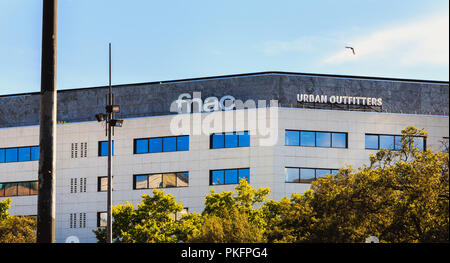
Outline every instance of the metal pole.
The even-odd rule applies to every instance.
[[[111,128],[111,124],[110,120],[112,119],[113,112],[107,112],[107,121],[108,143],[108,178],[107,201],[107,243],[112,243],[112,147]],[[111,43],[109,43],[109,90],[108,105],[112,105],[112,97],[111,74]]]
[[[55,243],[55,196],[56,140],[56,132],[57,94],[56,90],[57,36],[57,0],[43,0],[43,7],[42,44],[41,72],[41,90],[40,111],[39,156],[39,171],[38,180],[39,184],[38,195],[37,222],[37,243]]]

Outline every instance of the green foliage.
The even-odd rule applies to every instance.
[[[113,225],[113,238],[114,242],[125,243],[163,243],[180,242],[186,239],[188,235],[197,228],[196,225],[198,221],[194,213],[188,216],[183,223],[174,219],[174,214],[183,210],[182,203],[176,203],[172,195],[165,195],[163,191],[154,189],[152,196],[142,195],[142,204],[137,204],[136,208],[128,202],[124,205],[119,205],[114,207],[112,212],[114,220]],[[106,238],[106,232],[104,228],[99,228],[94,231],[99,242],[105,242]]]
[[[225,243],[238,242],[242,243],[259,242],[364,242],[368,236],[377,236],[381,242],[449,242],[449,175],[448,170],[449,158],[446,152],[420,151],[414,145],[414,136],[427,136],[426,132],[412,127],[408,127],[402,131],[402,149],[398,151],[380,150],[374,155],[370,155],[370,163],[355,170],[351,167],[342,168],[336,175],[328,175],[313,182],[310,190],[277,200],[268,200],[269,188],[253,189],[246,180],[241,180],[235,191],[216,193],[213,189],[205,199],[205,207],[202,214],[192,213],[183,216],[182,220],[176,222],[171,215],[182,210],[183,206],[175,201],[173,196],[165,195],[163,191],[154,190],[152,197],[143,194],[142,203],[135,208],[132,204],[119,205],[113,208],[114,221],[113,228],[113,237],[115,242],[216,242]],[[105,242],[105,230],[100,228],[95,231],[99,242]]]
[[[369,236],[377,236],[381,242],[449,242],[449,214],[448,153],[434,152],[430,150],[420,151],[414,146],[414,136],[426,136],[426,132],[409,127],[402,131],[402,151],[391,151],[383,149],[370,156],[370,165],[362,167],[355,171],[350,167],[343,169],[335,176],[331,175],[313,182],[311,189],[302,195],[293,195],[290,200],[286,198],[280,201],[273,201],[266,204],[266,210],[272,217],[267,233],[269,241],[280,242],[362,242]]]
[[[32,243],[36,242],[36,220],[33,218],[25,216],[10,216],[7,210],[10,208],[11,199],[9,198],[3,201],[0,201],[0,243]]]
[[[0,201],[0,221],[5,220],[9,215],[8,211],[7,211],[10,207],[11,199],[9,198],[5,199],[7,200]]]

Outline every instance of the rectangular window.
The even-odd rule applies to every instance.
[[[9,148],[5,150],[6,160],[5,162],[17,162],[18,160],[18,148]]]
[[[98,156],[108,156],[108,150],[109,152],[108,145],[108,141],[99,141]],[[114,155],[114,141],[112,141],[112,155]]]
[[[1,183],[0,184],[0,197],[4,197],[5,195],[5,184]]]
[[[189,136],[178,136],[177,139],[177,151],[188,151],[189,149]]]
[[[390,135],[370,134],[365,134],[365,149],[374,150],[384,149],[393,150],[402,150],[402,145],[401,140],[402,136],[398,135]],[[426,141],[424,137],[414,137],[414,146],[418,148],[421,152],[426,149]]]
[[[189,151],[189,136],[174,136],[170,137],[162,137],[150,138],[134,139],[134,154],[155,153],[164,152],[185,151]]]
[[[286,167],[285,170],[285,182],[288,183],[310,183],[315,180],[319,178],[324,177],[329,174],[333,174],[333,175],[337,174],[339,170],[335,169],[312,168],[304,168]]]
[[[162,152],[163,150],[163,145],[162,147],[163,139],[161,138],[153,138],[149,140],[150,153],[155,153]]]
[[[238,169],[233,169],[215,170],[211,170],[210,173],[210,185],[236,184],[238,184],[241,178],[242,179],[246,179],[249,183],[250,179],[250,169],[248,168],[240,168]]]
[[[108,177],[106,176],[101,176],[103,177],[98,177],[98,192],[106,192],[108,188]],[[113,178],[112,180],[112,188],[115,188],[113,186]],[[111,189],[113,190],[115,189]]]
[[[18,162],[31,161],[39,160],[39,147],[37,146],[30,146],[26,147],[6,148],[0,149],[0,163]]]
[[[177,172],[175,173],[162,173],[152,174],[134,175],[134,184],[133,189],[137,190],[140,189],[166,188],[185,187],[189,186],[189,172]]]
[[[147,139],[136,139],[135,142],[135,153],[139,154],[142,153],[148,153],[149,151],[149,140]]]
[[[232,132],[222,133],[212,134],[210,137],[210,149],[230,148],[245,147],[249,147],[250,145],[250,136],[248,131],[245,131],[241,132]]]
[[[98,212],[97,215],[97,227],[106,227],[107,225],[107,212]]]
[[[5,161],[5,149],[0,149],[0,163],[4,163]]]
[[[308,131],[285,130],[285,146],[300,146],[313,147],[336,148],[347,148],[347,133],[335,132]]]
[[[319,147],[323,147],[330,148],[331,146],[331,133],[320,132],[316,132],[316,146]]]
[[[177,144],[176,137],[166,137],[164,138],[163,139],[163,152],[172,152],[177,150]]]
[[[24,147],[22,148],[18,148],[18,160],[19,162],[24,161],[30,161],[31,159],[31,148],[29,147]]]

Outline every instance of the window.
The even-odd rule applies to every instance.
[[[108,156],[108,141],[99,141],[98,156]],[[112,155],[114,155],[114,141],[112,141]]]
[[[210,149],[230,148],[243,147],[249,147],[250,145],[250,136],[248,131],[245,131],[241,132],[234,132],[224,133],[212,134],[210,137]]]
[[[150,138],[134,139],[134,154],[155,153],[164,152],[185,151],[189,151],[189,136],[174,136],[170,137],[164,137]]]
[[[285,130],[285,146],[298,146],[313,147],[336,148],[347,148],[347,133],[333,132],[308,131]]]
[[[174,173],[161,173],[138,175],[134,175],[134,182],[133,189],[137,190],[140,189],[166,188],[181,187],[185,187],[189,186],[189,172],[176,172]]]
[[[97,215],[97,227],[106,227],[107,225],[107,212],[98,212]]]
[[[250,179],[250,169],[248,168],[241,168],[237,169],[233,169],[215,170],[211,170],[210,173],[210,185],[236,184],[238,184],[241,179],[246,179],[249,183]]]
[[[313,168],[304,168],[286,167],[285,170],[285,182],[288,183],[310,183],[318,178],[324,177],[329,174],[331,174],[335,175],[338,171],[337,169],[333,169]]]
[[[22,182],[12,182],[0,183],[0,197],[17,196],[22,196],[37,195],[38,193],[38,182],[36,181],[26,181]]]
[[[365,149],[374,150],[384,149],[393,150],[402,150],[402,144],[401,142],[402,136],[398,135],[387,135],[369,134],[365,134]],[[421,151],[426,149],[426,141],[424,137],[414,137],[414,146],[421,150]]]
[[[0,163],[18,162],[31,161],[39,160],[39,147],[37,146],[30,146],[28,147],[27,147],[4,148],[0,149]]]

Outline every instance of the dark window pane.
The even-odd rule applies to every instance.
[[[148,153],[149,151],[149,140],[147,139],[139,139],[135,141],[135,152],[136,154],[143,153]]]
[[[291,183],[298,183],[300,178],[299,171],[300,171],[299,168],[285,168],[285,178],[286,182]]]
[[[108,141],[103,141],[99,143],[99,148],[100,146],[99,152],[99,156],[108,156]],[[114,155],[114,141],[112,141],[112,155]]]
[[[150,148],[150,153],[153,153],[162,152],[162,138],[151,138],[150,140],[149,138]]]
[[[36,181],[32,182],[30,182],[30,195],[37,195],[38,193],[38,182]]]
[[[395,139],[394,144],[394,149],[396,150],[400,150],[402,149],[402,145],[401,140],[402,136],[395,136],[394,141]]]
[[[365,148],[368,149],[379,149],[378,140],[378,135],[365,135]]]
[[[328,169],[316,169],[316,178],[324,177],[329,174],[331,174],[331,171]]]
[[[236,133],[225,133],[225,148],[230,148],[237,147],[238,145],[238,138]]]
[[[212,147],[213,149],[220,148],[224,148],[224,138],[225,138],[224,134],[213,134],[211,138],[212,140]]]
[[[0,149],[0,163],[4,163],[5,161],[5,149]]]
[[[285,145],[292,146],[299,146],[299,131],[292,131],[286,130],[285,133]]]
[[[393,150],[394,148],[394,136],[386,135],[380,135],[380,149],[386,149]]]
[[[30,183],[28,182],[21,182],[19,183],[18,184],[18,196],[23,196],[30,195]]]
[[[163,139],[163,152],[169,152],[176,151],[177,139],[176,137],[166,137],[164,138]]]
[[[177,177],[175,173],[164,173],[162,179],[163,177],[163,183],[162,187],[165,188],[169,188],[178,186],[177,185]]]
[[[301,132],[300,133],[300,140],[301,146],[315,146],[315,132],[307,132],[303,131]]]
[[[4,191],[5,193],[4,189],[5,185],[1,183],[0,184],[0,197],[4,197],[5,195],[5,194]]]
[[[425,141],[423,137],[414,137],[414,146],[418,148],[421,152],[422,151],[425,149]]]
[[[315,178],[315,169],[301,168],[300,171],[300,182],[308,183],[312,182]]]
[[[144,189],[148,188],[148,176],[146,175],[137,175],[139,176],[135,176],[135,189]]]
[[[250,136],[248,131],[244,131],[246,132],[241,132],[237,133],[238,137],[238,146],[241,147],[249,147],[250,145]]]
[[[241,179],[246,179],[248,183],[249,181],[250,183],[250,170],[249,168],[245,168],[243,169],[239,169],[238,172],[238,183],[239,183]]]
[[[161,188],[162,186],[162,174],[153,174],[148,176],[149,186],[149,188]]]
[[[188,151],[189,149],[189,136],[181,136],[177,137],[177,151]]]
[[[335,148],[346,148],[347,146],[347,134],[345,133],[332,133],[332,147]]]
[[[4,184],[5,194],[5,196],[17,196],[17,183],[6,183],[8,184]]]
[[[18,161],[30,161],[31,159],[31,151],[30,147],[25,147],[23,148],[18,148]]]
[[[222,170],[211,171],[211,184],[213,185],[224,184],[224,171]]]
[[[316,146],[319,147],[331,147],[331,134],[329,133],[321,132],[317,132],[316,135]]]
[[[176,174],[177,178],[177,187],[184,187],[189,186],[189,173],[187,172],[180,172]]]
[[[6,162],[17,162],[18,160],[18,149],[16,148],[8,148],[10,149],[5,149],[5,158]]]
[[[31,159],[32,161],[39,160],[39,146],[35,146],[31,147]]]
[[[237,169],[233,169],[231,170],[225,170],[225,184],[237,184],[238,182],[238,173]]]

